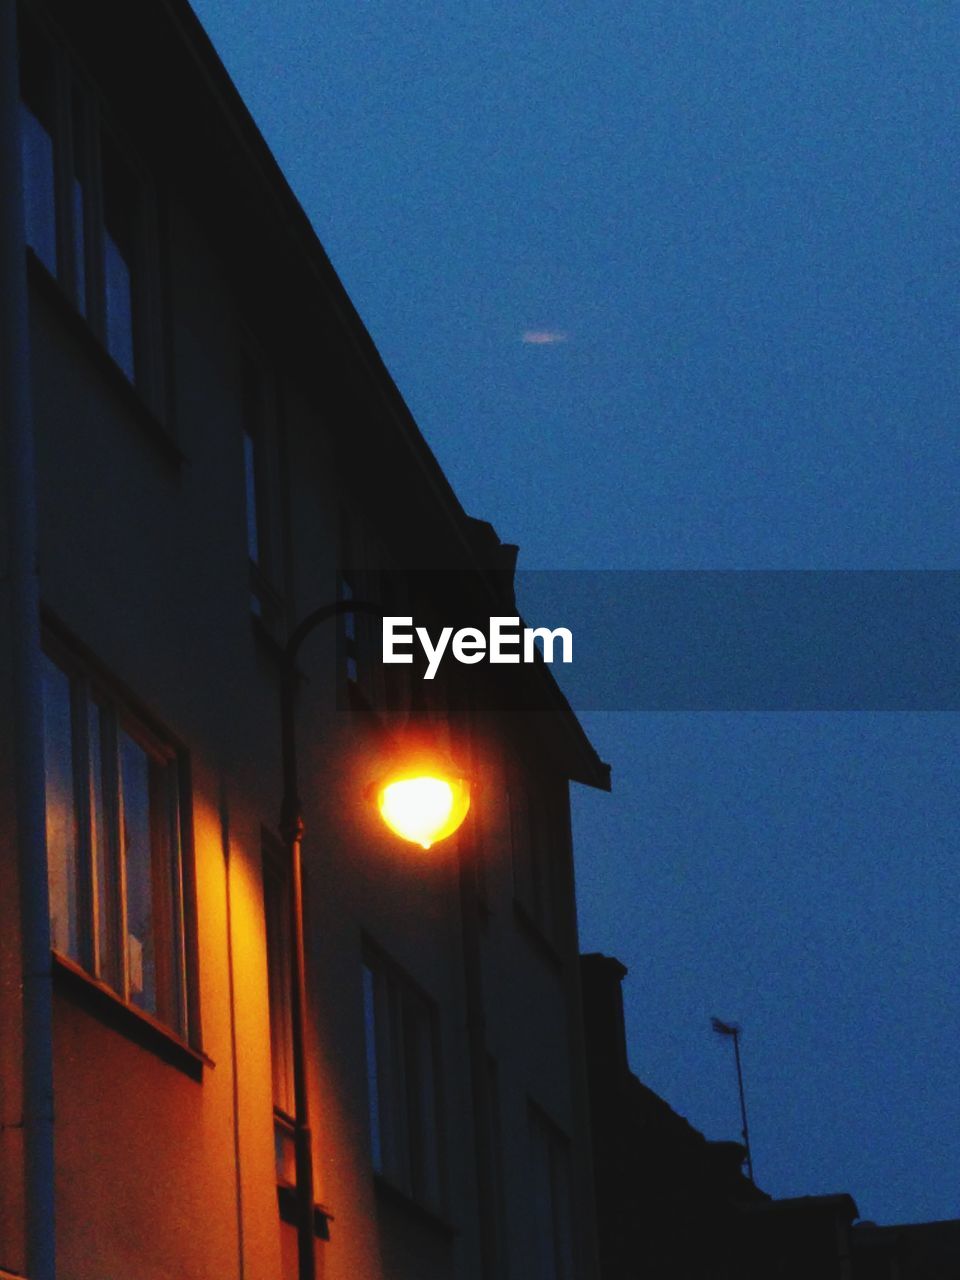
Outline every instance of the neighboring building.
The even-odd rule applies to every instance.
[[[52,987],[56,1248],[59,1280],[273,1280],[296,1275],[288,856],[279,831],[281,643],[300,617],[331,599],[370,598],[388,612],[471,619],[512,612],[513,550],[460,508],[301,211],[185,0],[41,0],[20,5],[19,117],[9,91],[0,108],[0,157],[8,177],[19,130],[25,219],[18,229],[19,193],[3,188],[0,333],[4,459],[0,631],[0,1269],[51,1280],[42,1252],[45,1177],[44,1018]],[[543,665],[523,670],[534,714],[501,713],[489,674],[423,683],[374,662],[375,628],[361,615],[318,630],[303,653],[298,729],[305,822],[308,1089],[312,1122],[318,1276],[326,1280],[595,1280],[598,1273],[567,782],[608,787],[608,774]],[[409,713],[421,711],[474,780],[474,807],[460,834],[427,853],[396,841],[375,816],[368,796]],[[38,874],[49,887],[49,937],[37,926]],[[13,88],[15,52],[0,39],[4,87]],[[38,537],[39,613],[31,541]],[[26,370],[33,407],[18,394]]]
[[[857,1222],[852,1231],[854,1280],[956,1280],[960,1275],[960,1219],[922,1223],[879,1226],[871,1222]]]
[[[741,1169],[747,1152],[739,1143],[709,1141],[632,1073],[628,1064],[621,983],[628,970],[616,958],[594,954],[581,957],[602,1280],[640,1280],[653,1275],[687,1280],[851,1280],[853,1245],[857,1207],[847,1194],[775,1200],[754,1185]],[[893,1280],[891,1273],[863,1272],[864,1280]]]
[[[710,1142],[629,1070],[621,983],[628,969],[614,957],[592,954],[581,959],[602,1280],[644,1280],[650,1276],[675,1276],[690,1280],[738,1275],[732,1268],[738,1256],[741,1206],[770,1200],[742,1172],[745,1148],[734,1142]]]

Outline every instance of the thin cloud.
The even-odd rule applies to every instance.
[[[562,331],[546,330],[527,330],[522,335],[521,341],[525,344],[536,345],[552,345],[568,341],[568,334]]]

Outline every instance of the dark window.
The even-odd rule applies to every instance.
[[[374,1169],[411,1197],[432,1208],[441,1208],[442,1191],[437,1022],[434,1007],[398,968],[372,951],[364,958],[363,979],[370,1134]]]
[[[531,1165],[531,1185],[533,1212],[530,1220],[531,1232],[531,1280],[574,1280],[574,1265],[572,1224],[572,1203],[569,1146],[566,1136],[532,1103],[529,1109]]]
[[[44,705],[47,835],[52,945],[118,993],[124,999],[186,1036],[188,1022],[180,762],[175,750],[147,727],[78,663],[44,656]]]
[[[279,553],[280,542],[279,459],[277,444],[277,410],[275,388],[263,362],[248,347],[243,350],[241,374],[243,459],[246,524],[246,544],[250,570],[251,589],[250,602],[251,612],[269,627],[277,626],[282,616],[282,599],[277,584],[280,578]]]
[[[102,254],[104,318],[106,345],[110,354],[132,382],[136,380],[137,315],[140,310],[135,290],[142,280],[137,260],[140,238],[141,194],[139,184],[113,142],[105,137],[102,142],[103,218]]]
[[[493,1181],[493,1203],[491,1207],[498,1253],[502,1266],[505,1262],[506,1248],[506,1206],[503,1161],[503,1139],[498,1068],[495,1060],[488,1054],[487,1061],[488,1118],[490,1151]]]
[[[358,570],[355,540],[352,529],[352,522],[347,512],[342,512],[340,522],[338,599],[345,602],[352,602],[358,598],[357,587]],[[358,685],[360,681],[360,647],[357,615],[349,611],[342,614],[340,639],[344,672],[348,685]]]
[[[71,150],[70,237],[72,250],[73,278],[72,283],[74,300],[80,313],[86,316],[88,309],[88,284],[87,257],[94,252],[93,238],[88,232],[87,210],[90,202],[88,177],[90,142],[87,111],[82,92],[75,87],[71,94],[72,146]]]
[[[162,362],[151,338],[159,331],[151,311],[158,291],[150,277],[156,274],[153,227],[145,182],[101,117],[100,102],[67,55],[27,17],[23,20],[20,41],[21,128],[26,243],[62,287],[120,369],[156,406]]]
[[[34,28],[25,22],[21,33],[20,56],[21,127],[25,230],[27,243],[52,274],[57,274],[58,268],[54,123],[56,111],[55,64],[51,49]]]
[[[357,630],[357,619],[355,614],[348,610],[342,616],[342,640],[344,652],[344,667],[346,679],[349,684],[357,684],[359,680],[359,668]],[[353,574],[348,571],[342,571],[339,581],[339,599],[347,604],[356,601]]]
[[[510,820],[515,892],[518,902],[546,938],[556,940],[558,929],[558,907],[563,889],[564,848],[560,818],[565,798],[560,788],[544,779],[528,779],[515,775],[510,784]]]

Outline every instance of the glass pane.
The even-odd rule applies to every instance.
[[[103,737],[101,729],[102,708],[93,704],[89,709],[90,757],[92,780],[92,811],[93,871],[95,879],[93,895],[96,906],[96,923],[94,951],[96,974],[118,989],[122,986],[110,945],[113,926],[113,875],[111,867],[105,805],[103,773]]]
[[[411,1019],[412,1070],[415,1099],[417,1134],[416,1146],[418,1155],[416,1174],[416,1192],[424,1202],[436,1206],[440,1199],[439,1140],[432,1022],[427,1009],[419,1008]]]
[[[79,960],[77,905],[77,837],[75,813],[74,773],[71,724],[71,694],[69,678],[44,654],[43,663],[43,707],[46,799],[46,829],[52,947]]]
[[[248,554],[252,562],[259,563],[260,550],[259,546],[256,471],[256,449],[254,437],[246,430],[243,435],[246,502],[247,536]]]
[[[376,1022],[384,1172],[403,1189],[412,1192],[412,1177],[408,1095],[404,1044],[403,1003],[400,983],[384,971],[377,975],[375,1014]]]
[[[363,993],[369,1118],[373,1168],[380,1173],[383,1169],[383,1161],[377,1056],[375,996],[375,977],[369,966],[363,965]]]
[[[132,382],[135,378],[134,289],[134,267],[136,252],[139,194],[135,179],[111,142],[105,136],[102,143],[104,233],[104,277],[107,350]]]
[[[349,641],[356,641],[356,615],[352,612],[346,612],[343,616],[344,637]],[[345,575],[341,577],[340,592],[340,599],[345,602],[352,602],[355,597],[352,581]]]
[[[20,67],[21,109],[21,138],[26,241],[51,273],[57,274],[57,259],[54,144],[54,79],[52,58],[48,47],[25,22],[21,34]]]
[[[52,274],[56,274],[57,266],[53,141],[49,133],[25,104],[21,104],[21,127],[25,231],[26,242]]]
[[[181,1033],[187,1030],[188,1009],[183,886],[183,859],[181,841],[180,804],[177,764],[172,761],[161,767],[154,764],[153,801],[157,809],[157,821],[164,833],[161,874],[166,876],[169,887],[169,896],[166,909],[169,928],[170,971],[168,980],[170,988],[168,1004],[171,1022]]]
[[[130,380],[134,381],[133,306],[132,279],[130,266],[119,245],[107,230],[104,240],[104,270],[107,348],[113,358]]]
[[[86,315],[86,234],[84,172],[85,118],[82,96],[75,89],[72,100],[72,135],[74,171],[71,188],[72,231],[73,235],[74,299],[80,313]]]
[[[122,800],[123,853],[126,896],[126,937],[125,941],[128,997],[131,1002],[152,1013],[157,1013],[156,964],[156,943],[154,921],[150,796],[150,760],[143,748],[122,730],[119,736]]]

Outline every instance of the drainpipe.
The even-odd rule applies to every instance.
[[[0,0],[0,315],[0,425],[8,525],[8,573],[12,629],[12,721],[14,734],[16,809],[23,975],[23,1108],[26,1262],[30,1280],[55,1280],[52,981],[46,853],[36,489],[30,386],[28,307],[19,128],[19,99],[15,0]]]
[[[473,825],[472,832],[459,845],[458,867],[468,1056],[469,1060],[478,1200],[480,1241],[479,1276],[484,1280],[493,1280],[498,1273],[499,1247],[496,1159],[492,1141],[492,1102],[489,1083],[482,964],[480,911],[477,878],[477,841]]]

